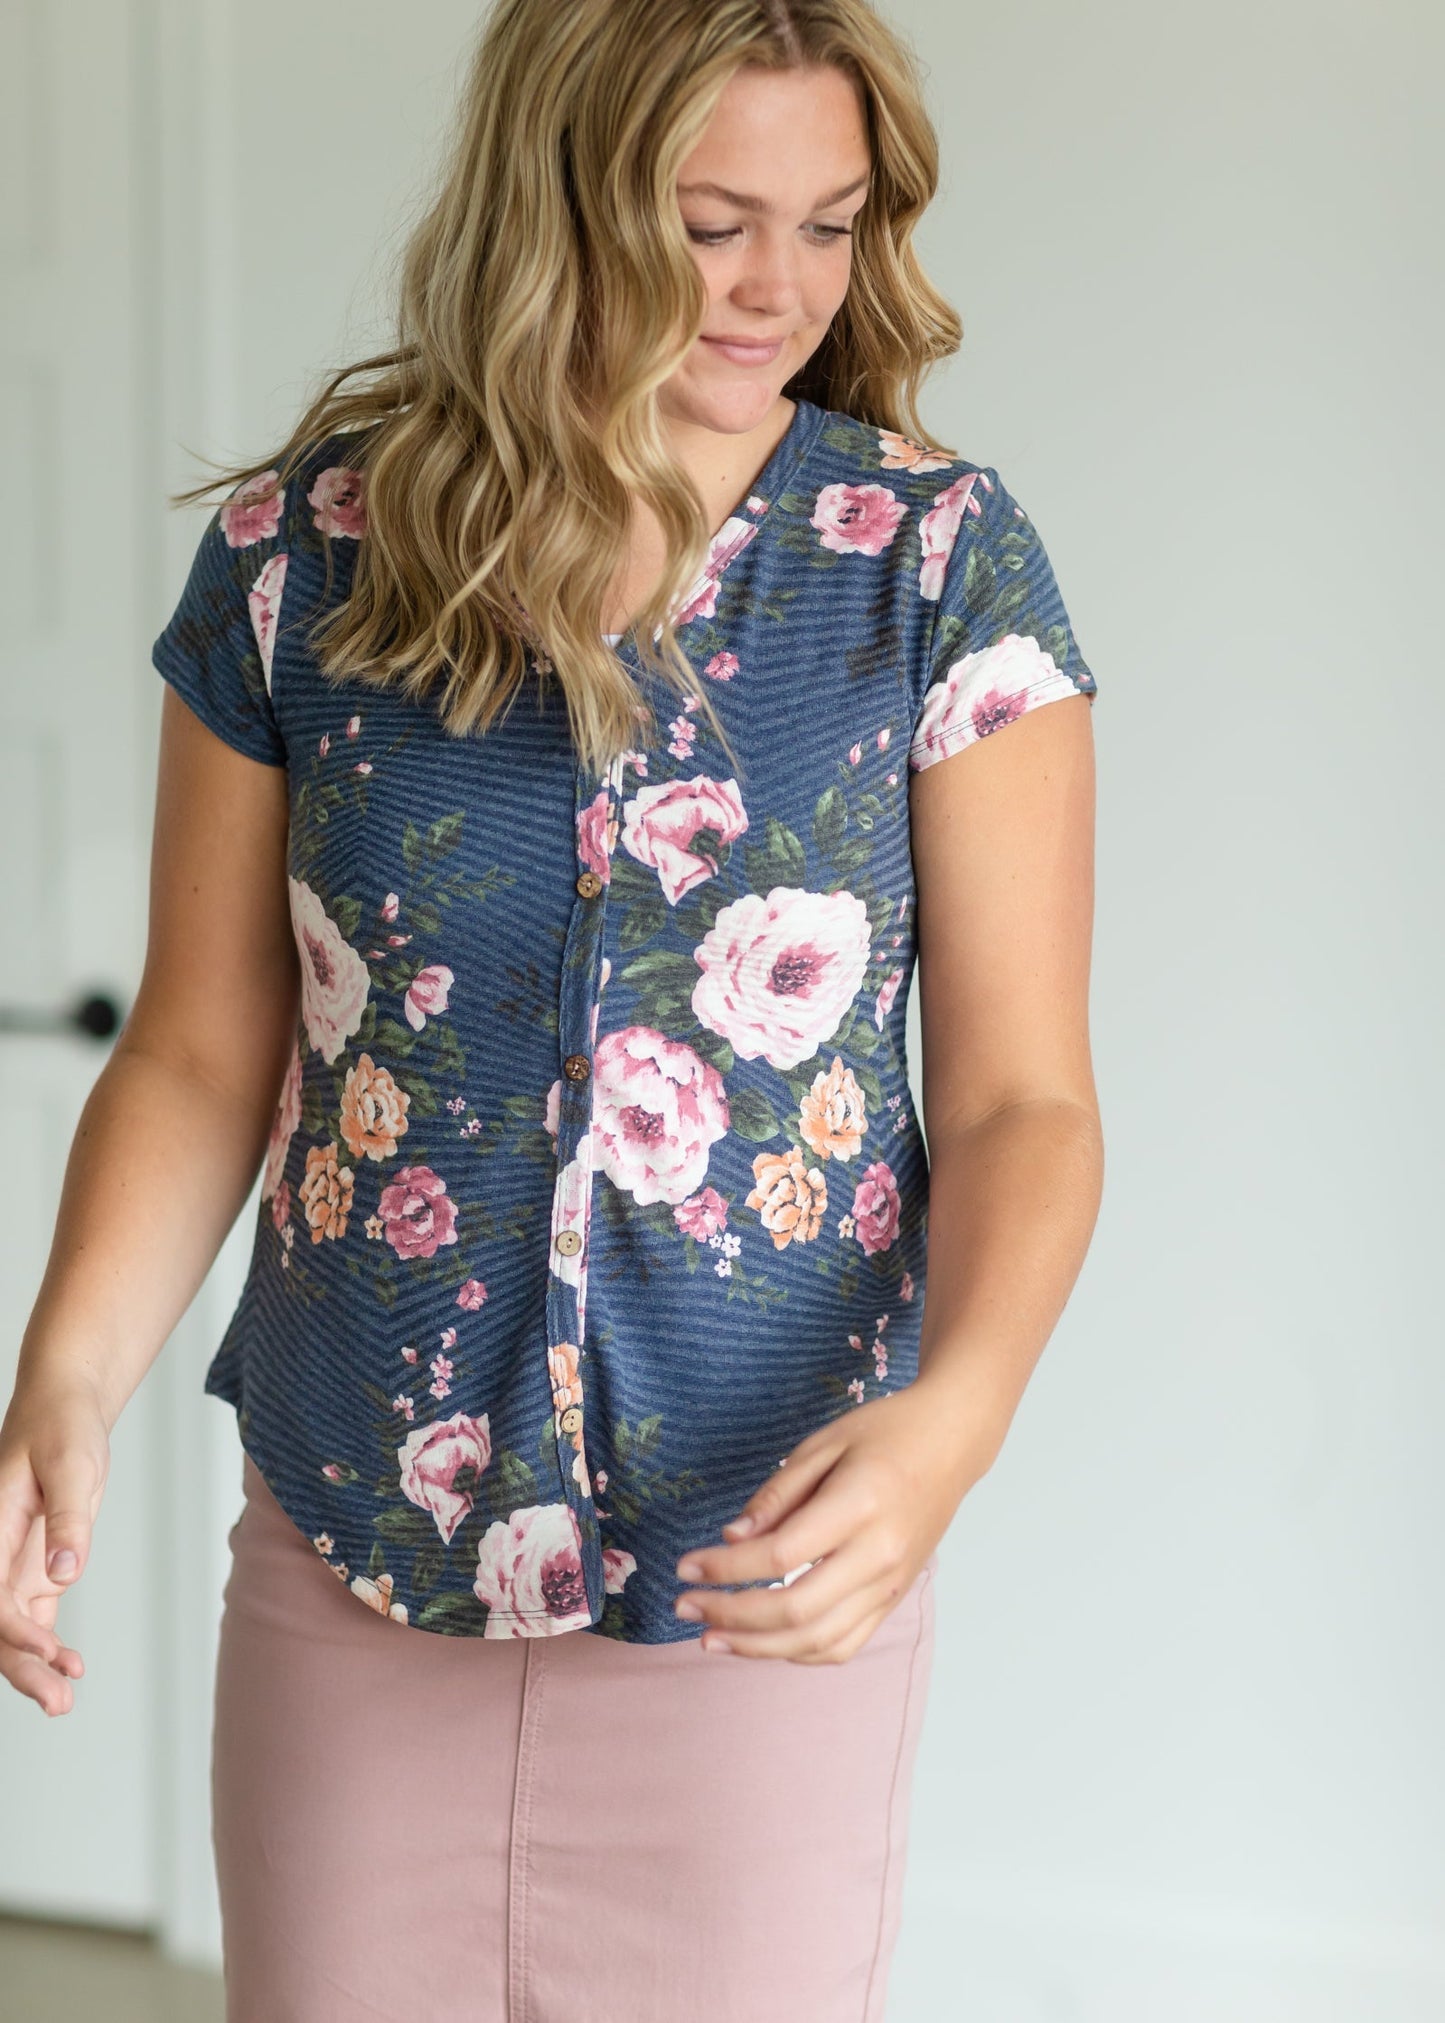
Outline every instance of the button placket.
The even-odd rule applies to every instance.
[[[579,1366],[584,1334],[593,1161],[591,1135],[591,1053],[599,985],[607,882],[587,857],[609,859],[622,783],[621,757],[601,775],[577,765],[574,822],[579,871],[562,956],[558,1033],[562,1084],[556,1147],[557,1173],[553,1191],[546,1307],[548,1369],[554,1404],[554,1439],[564,1494],[578,1521],[589,1610],[596,1619],[605,1599],[600,1537],[592,1501],[585,1442],[586,1374]]]

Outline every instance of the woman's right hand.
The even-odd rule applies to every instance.
[[[40,1386],[16,1391],[0,1429],[0,1674],[50,1716],[69,1712],[75,1700],[72,1682],[85,1671],[79,1652],[63,1643],[54,1628],[60,1596],[79,1578],[87,1563],[93,1524],[102,1498],[109,1467],[109,1427],[96,1398],[83,1387]]]

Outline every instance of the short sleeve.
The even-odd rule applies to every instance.
[[[274,646],[287,565],[285,499],[274,471],[246,480],[212,516],[198,544],[179,603],[150,651],[154,666],[207,727],[235,749],[258,761],[284,767],[287,748],[273,705],[272,684]]]
[[[1082,693],[1092,701],[1098,686],[1080,651],[1048,554],[1032,521],[991,468],[969,472],[937,500],[933,512],[944,517],[944,536],[924,543],[933,552],[932,577],[938,600],[908,755],[910,770],[919,770],[1000,729],[1034,707]],[[931,565],[926,561],[922,582],[927,595]],[[948,545],[947,521],[956,517],[956,528]],[[936,553],[944,547],[941,570]]]

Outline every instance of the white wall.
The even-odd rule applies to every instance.
[[[1041,528],[1099,687],[1100,829],[1095,1048],[1108,1140],[1107,1199],[1091,1259],[993,1474],[968,1498],[944,1549],[938,1666],[914,1798],[914,1843],[890,2017],[991,2023],[1414,2022],[1445,2013],[1438,1580],[1442,1347],[1429,1240],[1440,1206],[1438,647],[1441,418],[1434,361],[1440,318],[1439,10],[1395,0],[1182,9],[1033,0],[1003,8],[898,0],[887,10],[926,56],[947,186],[921,237],[932,272],[964,314],[965,349],[926,397],[931,424],[971,460],[998,466]],[[278,437],[314,372],[387,336],[375,298],[481,8],[440,0],[400,18],[380,0],[205,0],[204,162],[209,313],[201,371],[211,454],[239,456]]]

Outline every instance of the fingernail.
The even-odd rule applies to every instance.
[[[68,1548],[61,1548],[52,1553],[49,1563],[49,1571],[52,1578],[62,1577],[73,1571],[78,1562],[75,1552]]]
[[[678,1617],[693,1620],[700,1619],[702,1612],[696,1603],[687,1599],[681,1599],[675,1606],[675,1612]]]
[[[704,1650],[730,1654],[734,1648],[725,1638],[717,1637],[709,1641],[705,1637],[702,1641]]]
[[[724,1530],[743,1535],[753,1530],[757,1519],[751,1514],[745,1513],[723,1525]]]
[[[688,1558],[680,1561],[677,1566],[676,1571],[679,1579],[690,1582],[700,1580],[702,1573],[701,1564],[695,1560]]]

